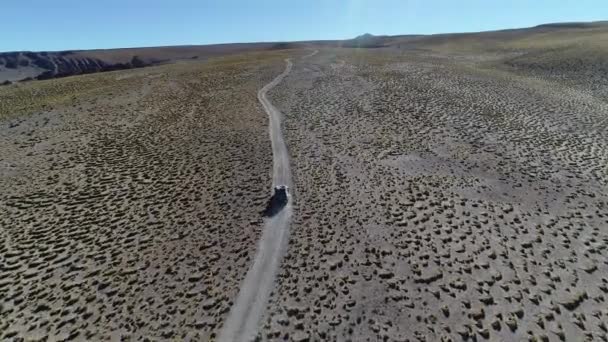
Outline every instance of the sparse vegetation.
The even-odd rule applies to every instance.
[[[276,50],[298,45],[264,45],[264,50],[218,57],[176,48],[156,57],[147,50],[63,53],[63,69],[84,60],[116,71],[0,86],[0,334],[1,339],[102,340],[122,336],[138,339],[214,340],[217,336],[254,256],[272,186],[272,152],[268,135],[268,120],[256,92],[284,70],[284,58],[293,58],[293,69],[267,96],[284,115],[283,126],[294,182],[290,189],[293,216],[289,243],[258,338],[262,340],[328,341],[335,340],[403,341],[494,340],[605,340],[608,242],[608,92],[606,27],[605,23],[542,26],[524,30],[425,37],[360,37],[382,48],[336,48],[337,42],[316,43],[320,53],[303,60],[310,49]],[[31,65],[45,65],[55,53],[3,54],[0,64],[27,58]],[[177,63],[135,68],[175,56],[182,56]]]
[[[525,65],[504,67],[511,53],[468,52],[337,49],[323,51],[308,62],[301,62],[271,98],[286,116],[285,132],[292,159],[297,201],[289,248],[260,337],[271,340],[296,334],[303,340],[411,340],[490,339],[519,340],[559,333],[563,341],[574,340],[581,335],[594,339],[603,320],[592,315],[603,307],[606,268],[597,269],[605,257],[608,235],[601,227],[608,227],[608,147],[606,143],[608,112],[605,105],[607,80],[561,66],[547,74]],[[571,56],[551,56],[556,51],[546,50],[549,60],[570,60]],[[545,68],[549,61],[540,59],[535,62]]]
[[[267,131],[267,118],[256,97],[257,90],[284,68],[285,52],[211,60],[205,63],[193,62],[34,82],[0,89],[2,115],[0,129],[0,147],[3,171],[0,181],[0,257],[14,266],[2,268],[0,337],[68,338],[77,328],[80,335],[90,340],[109,338],[118,326],[138,336],[165,338],[188,334],[198,340],[208,340],[218,328],[254,253],[270,178],[269,168],[272,158]],[[38,293],[36,299],[21,301],[17,299],[33,291]],[[40,330],[30,328],[42,320],[49,320]],[[162,318],[154,312],[171,311],[171,317]],[[33,263],[31,257],[46,261]],[[242,185],[234,192],[234,182]]]

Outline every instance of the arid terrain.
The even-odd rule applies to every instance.
[[[204,63],[197,62],[28,83],[17,88],[5,87],[0,95],[5,103],[32,113],[8,116],[0,125],[1,177],[0,222],[1,226],[0,327],[2,338],[99,340],[126,337],[138,338],[207,340],[218,329],[254,253],[270,188],[272,155],[267,133],[267,118],[257,101],[256,92],[284,68],[281,54],[260,56],[250,55]]]
[[[273,185],[273,160],[267,106],[258,97],[259,90],[282,114],[282,127],[291,170],[288,237],[257,334],[259,340],[300,341],[608,341],[608,27],[607,23],[546,25],[528,29],[453,35],[383,37],[365,36],[345,42],[310,42],[262,51],[251,51],[157,66],[13,84],[0,88],[0,340],[217,340],[255,260],[263,230],[273,218],[263,217]]]

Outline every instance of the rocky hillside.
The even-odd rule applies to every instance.
[[[279,43],[250,43],[248,44],[225,44],[201,46],[182,46],[120,49],[48,52],[10,52],[0,53],[0,83],[5,85],[10,83],[35,79],[39,80],[105,71],[110,71],[142,67],[181,60],[199,59],[257,50],[266,50],[285,48]]]
[[[2,80],[5,84],[16,81],[35,79],[39,80],[81,74],[141,67],[152,64],[151,62],[146,62],[137,56],[134,56],[128,61],[120,63],[110,63],[103,60],[79,55],[69,51],[51,53],[43,52],[12,52],[0,54],[0,73],[4,76]]]

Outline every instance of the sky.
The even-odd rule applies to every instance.
[[[380,35],[449,33],[447,32],[469,32],[534,26],[538,24],[554,22],[608,20],[608,0],[305,0],[102,0],[6,0],[0,7],[0,51],[17,51],[22,50],[41,51],[202,44],[267,41],[288,41],[351,38],[364,33]]]

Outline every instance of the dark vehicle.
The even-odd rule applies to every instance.
[[[275,215],[279,212],[285,207],[288,202],[288,187],[285,185],[279,185],[274,187],[274,192],[263,214],[263,215],[267,217],[271,217]]]

